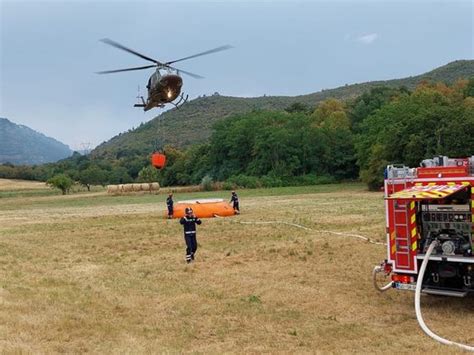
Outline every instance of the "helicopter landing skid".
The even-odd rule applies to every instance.
[[[144,99],[143,96],[137,96],[137,99],[141,99],[141,103],[139,102],[135,104],[134,103],[134,107],[146,107],[146,104]]]
[[[180,97],[179,95],[179,100],[175,103],[176,102],[171,102],[177,109],[178,107],[178,109],[188,101],[188,96],[187,94],[185,98],[183,93],[181,93]]]

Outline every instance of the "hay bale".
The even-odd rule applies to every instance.
[[[133,192],[133,184],[123,184],[123,192],[127,193],[128,192]]]
[[[119,188],[119,186],[117,185],[107,185],[107,192],[108,194],[112,194],[112,193],[114,194],[118,192]]]
[[[152,184],[147,183],[143,183],[139,185],[141,185],[141,191],[145,191],[149,192],[151,190],[151,186],[150,185]]]
[[[159,191],[160,189],[160,184],[158,182],[154,182],[150,184],[151,190],[152,191]]]
[[[142,191],[141,188],[141,184],[132,184],[132,188],[134,192],[138,192]]]

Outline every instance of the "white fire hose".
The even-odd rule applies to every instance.
[[[416,286],[415,297],[415,306],[416,316],[420,326],[427,335],[439,342],[448,345],[454,345],[466,350],[470,351],[474,351],[474,347],[451,341],[443,338],[437,335],[430,330],[426,325],[422,317],[420,303],[422,283],[423,283],[423,278],[430,256],[435,248],[439,242],[435,239],[430,245],[426,253],[424,258],[419,272]]]
[[[417,281],[415,295],[415,306],[416,316],[420,326],[426,334],[437,341],[447,345],[454,345],[466,350],[474,352],[474,347],[448,340],[441,337],[432,332],[426,325],[422,317],[420,303],[422,282],[425,270],[429,260],[429,258],[439,241],[435,240],[430,245],[426,253],[421,266]],[[386,244],[374,241],[369,238],[357,235],[323,230],[316,230],[294,223],[279,221],[239,221],[234,223],[247,224],[283,224],[307,230],[323,232],[344,236],[353,237],[365,240],[373,244],[379,244],[384,245]],[[393,281],[392,281],[381,287],[377,284],[376,275],[385,270],[380,264],[379,266],[374,267],[372,274],[374,287],[379,291],[382,292],[389,290],[393,285]],[[215,215],[216,218],[221,216]]]
[[[381,266],[375,266],[372,273],[373,279],[373,284],[377,291],[382,292],[389,290],[391,288],[392,288],[393,283],[391,280],[389,283],[382,287],[379,286],[376,279],[377,274],[384,271],[383,267]]]

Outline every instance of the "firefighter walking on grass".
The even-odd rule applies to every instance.
[[[188,207],[185,210],[185,216],[180,219],[180,224],[183,225],[184,231],[184,236],[186,244],[186,262],[191,263],[194,259],[197,248],[196,229],[196,224],[201,225],[201,220],[195,216],[192,209]]]
[[[233,208],[236,214],[240,214],[239,201],[239,199],[235,191],[232,191],[232,193],[230,203],[234,204],[233,205]]]
[[[168,219],[171,219],[173,216],[173,205],[174,203],[172,198],[174,194],[170,193],[166,201],[168,212]]]

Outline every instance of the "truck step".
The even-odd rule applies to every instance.
[[[424,293],[433,295],[437,295],[455,297],[460,297],[460,298],[464,297],[469,293],[466,291],[446,290],[437,289],[431,288],[425,288],[421,291]]]

